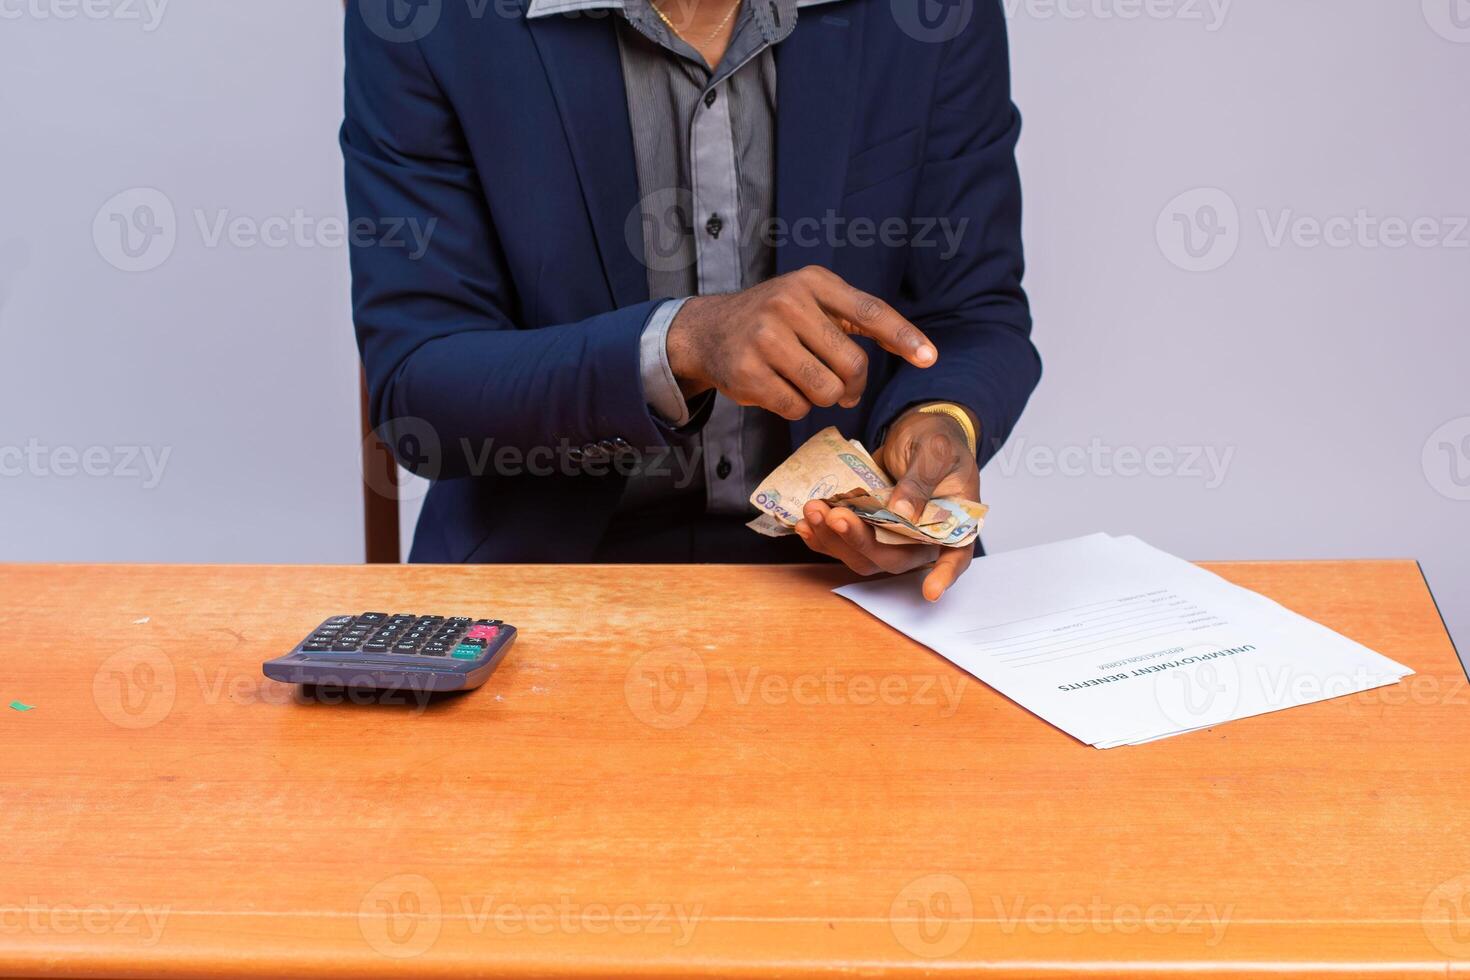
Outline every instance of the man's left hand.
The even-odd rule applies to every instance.
[[[978,462],[968,447],[965,432],[958,422],[944,414],[908,411],[891,426],[884,444],[873,454],[878,463],[898,481],[889,507],[906,520],[914,520],[933,496],[957,496],[976,501],[981,500]],[[971,564],[975,544],[962,548],[942,548],[931,545],[890,545],[878,543],[872,526],[862,522],[852,510],[813,501],[804,506],[804,517],[795,528],[809,548],[838,559],[858,574],[901,573],[932,563],[933,567],[923,582],[923,595],[935,602]]]

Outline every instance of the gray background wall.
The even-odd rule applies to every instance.
[[[1013,443],[984,474],[995,550],[1101,529],[1133,533],[1192,558],[1419,557],[1454,630],[1470,639],[1470,294],[1470,119],[1470,4],[1463,0],[1004,0],[1011,23],[1016,95],[1027,121],[1022,147],[1031,289],[1047,374]],[[355,397],[336,125],[340,116],[340,13],[335,0],[254,0],[247,4],[121,0],[0,0],[0,352],[0,560],[353,562],[361,559]],[[116,216],[164,231],[135,256],[124,251]]]

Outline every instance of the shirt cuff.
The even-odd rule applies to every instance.
[[[667,336],[670,325],[687,299],[667,300],[656,307],[648,320],[640,337],[640,370],[645,401],[665,424],[678,428],[688,424],[691,417],[690,408],[669,365],[667,351]]]

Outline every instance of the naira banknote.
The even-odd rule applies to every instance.
[[[852,509],[862,521],[874,526],[880,543],[896,544],[921,543],[961,548],[975,541],[988,509],[984,504],[951,496],[932,499],[915,521],[908,521],[887,508],[894,483],[858,440],[845,440],[834,426],[818,432],[759,484],[749,501],[763,513],[747,526],[770,537],[792,533],[805,505],[813,499]]]

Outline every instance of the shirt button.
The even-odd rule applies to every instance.
[[[730,474],[732,470],[732,466],[727,458],[721,458],[718,463],[715,470],[716,476],[720,479],[726,479]]]
[[[718,213],[712,213],[707,221],[705,228],[710,236],[717,239],[723,227],[723,221]]]
[[[717,90],[711,89],[704,95],[703,100],[706,107],[712,107],[717,99]]]

